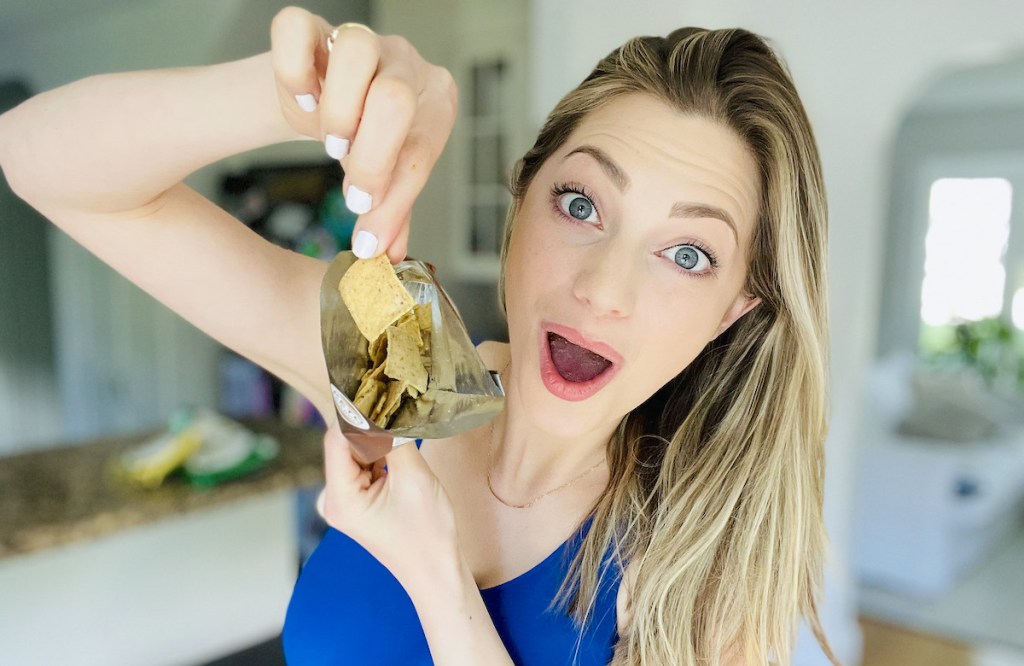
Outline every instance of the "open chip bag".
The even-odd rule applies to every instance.
[[[392,267],[385,254],[369,260],[359,260],[350,252],[342,252],[332,261],[321,285],[321,337],[332,393],[342,431],[351,442],[354,457],[366,466],[376,461],[396,446],[415,438],[440,439],[475,428],[492,420],[503,409],[504,393],[498,374],[487,369],[470,339],[462,319],[426,263],[410,259]]]

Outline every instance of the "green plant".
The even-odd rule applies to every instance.
[[[964,366],[974,369],[990,388],[999,379],[1004,377],[1015,383],[1020,390],[1024,390],[1024,340],[1018,330],[1007,321],[1000,318],[989,318],[981,320],[960,323],[955,325],[922,327],[920,340],[922,357],[927,363],[944,367],[955,366]]]

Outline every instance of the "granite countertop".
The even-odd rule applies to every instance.
[[[72,542],[99,537],[133,526],[208,508],[265,492],[322,484],[322,430],[287,426],[275,420],[253,420],[243,422],[249,429],[274,435],[280,446],[279,455],[267,467],[249,476],[233,480],[210,489],[195,488],[180,476],[168,478],[160,488],[149,490],[127,486],[109,474],[110,463],[118,454],[152,437],[156,432],[104,439],[73,446],[49,449],[0,459],[0,558],[27,553]]]

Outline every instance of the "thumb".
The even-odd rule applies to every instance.
[[[336,422],[329,426],[324,435],[324,462],[327,485],[345,489],[356,487],[360,487],[361,483],[368,474],[353,457],[348,439],[342,433],[339,426]]]
[[[429,470],[429,466],[423,458],[415,441],[410,439],[403,443],[396,446],[386,456],[387,467],[389,475],[398,476]]]

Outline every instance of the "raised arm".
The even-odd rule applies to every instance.
[[[325,45],[330,23],[303,10],[291,8],[279,12],[271,27],[272,51],[234,62],[210,66],[98,75],[43,93],[0,116],[0,165],[12,189],[70,236],[140,287],[215,339],[270,370],[311,399],[326,419],[334,416],[319,340],[319,285],[326,265],[272,245],[180,181],[188,174],[218,159],[265,145],[303,138],[325,141],[327,133],[350,137],[353,153],[342,160],[348,184],[357,183],[374,197],[373,210],[359,219],[356,231],[370,230],[395,261],[404,256],[409,212],[448,136],[455,116],[448,74],[425,63],[404,40],[361,33],[338,41],[331,57]],[[301,109],[294,95],[310,93],[320,102],[312,112]]]

